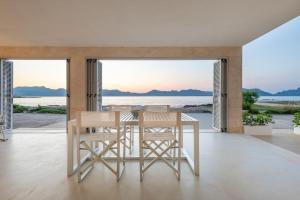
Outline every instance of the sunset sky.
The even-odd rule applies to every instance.
[[[298,17],[253,41],[243,47],[243,86],[247,88],[260,88],[272,92],[280,91],[282,90],[300,87],[300,60],[299,62],[300,54],[300,17]]]
[[[66,88],[66,60],[13,60],[14,68],[14,87],[23,86],[45,86],[51,88]]]
[[[143,92],[155,89],[163,90],[182,89],[186,89],[193,88],[191,89],[212,90],[213,66],[214,61],[179,60],[173,61],[162,60],[158,61],[149,60],[145,61],[144,60],[128,61],[121,60],[119,61],[102,61],[103,65],[103,88],[110,89],[119,89],[124,91]]]
[[[249,43],[243,47],[243,88],[260,88],[267,91],[274,92],[287,89],[300,87],[300,64],[299,60],[300,56],[300,16],[293,20]],[[213,66],[214,61],[184,60],[173,60],[155,61],[135,60],[137,61],[124,60],[114,61],[106,60],[101,62],[103,63],[103,88],[108,89],[118,89],[126,91],[143,92],[155,89],[163,90],[180,89],[189,89],[187,88],[206,90],[212,90]],[[65,61],[48,60],[46,61],[34,61],[14,60],[14,87],[21,86],[39,86],[43,85],[52,88],[66,88],[66,66]]]

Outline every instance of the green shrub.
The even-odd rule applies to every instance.
[[[274,106],[258,105],[254,104],[256,105],[252,105],[251,112],[251,113],[256,114],[260,113],[277,114],[294,114],[298,112],[300,112],[300,107],[290,106]]]
[[[296,127],[300,127],[300,112],[294,114],[293,122]]]
[[[62,108],[52,107],[42,106],[38,105],[38,107],[31,111],[38,113],[43,113],[58,114],[66,114],[66,109]]]
[[[13,107],[13,113],[21,113],[28,112],[28,108],[27,107],[16,104],[14,104]]]
[[[257,101],[259,97],[258,93],[253,91],[246,91],[248,92],[243,92],[243,109],[245,110],[249,110],[247,111],[252,112],[252,105],[257,102]]]
[[[271,123],[273,123],[272,116],[272,115],[264,113],[256,114],[257,115],[248,112],[244,112],[246,113],[243,113],[243,123],[244,125],[253,126],[260,126],[267,125]]]

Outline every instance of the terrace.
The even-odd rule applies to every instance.
[[[2,163],[0,178],[2,199],[95,199],[100,197],[108,199],[164,199],[168,198],[177,199],[238,199],[297,199],[299,195],[298,184],[300,182],[299,169],[300,160],[298,155],[269,144],[250,136],[235,134],[201,133],[200,176],[195,179],[187,163],[183,162],[182,171],[182,180],[178,182],[171,171],[162,163],[154,165],[147,175],[143,183],[139,182],[138,162],[134,161],[127,162],[126,170],[121,180],[117,183],[111,172],[102,165],[95,165],[95,170],[79,185],[75,175],[67,179],[66,172],[66,153],[66,141],[64,133],[52,134],[36,134],[13,134],[6,143],[1,143],[0,150]]]
[[[236,0],[220,1],[151,1],[147,2],[133,1],[111,2],[101,1],[78,1],[66,0],[44,2],[35,0],[23,1],[5,1],[0,2],[0,17],[2,24],[0,32],[1,88],[1,112],[5,117],[5,128],[9,133],[11,120],[10,83],[12,67],[6,59],[66,59],[67,77],[67,119],[69,123],[75,120],[74,137],[69,126],[68,130],[38,129],[20,129],[11,134],[6,134],[8,140],[0,143],[0,187],[1,199],[187,199],[298,199],[300,178],[299,168],[300,156],[295,152],[284,149],[258,138],[243,134],[242,109],[242,47],[248,43],[300,14],[300,2],[296,0],[264,0],[240,1]],[[205,59],[216,60],[214,86],[214,126],[219,132],[212,132],[183,129],[183,149],[190,153],[194,165],[191,171],[189,159],[182,159],[180,180],[176,179],[173,172],[160,160],[148,170],[143,181],[140,181],[139,158],[142,154],[137,144],[144,118],[140,118],[136,121],[135,136],[134,154],[127,159],[125,171],[119,181],[104,165],[97,163],[85,179],[79,182],[73,167],[78,161],[73,160],[76,149],[76,136],[88,126],[81,121],[83,111],[91,111],[100,115],[99,110],[102,106],[102,78],[102,70],[100,60],[130,60],[128,59],[163,60],[198,60]],[[172,117],[172,131],[181,131],[181,121],[177,115],[176,122]],[[103,121],[91,118],[88,122],[101,124]],[[194,146],[199,143],[200,151]],[[119,112],[111,111],[117,117]],[[178,160],[184,157],[178,156]]]

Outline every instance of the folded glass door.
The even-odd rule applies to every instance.
[[[227,86],[227,63],[226,59],[222,59],[214,63],[214,74],[213,95],[213,127],[218,131],[222,132],[226,132],[227,128],[227,89],[226,84]]]
[[[102,110],[102,63],[100,62],[96,59],[88,59],[87,62],[87,110],[90,111],[98,111]]]
[[[66,62],[66,77],[67,75],[66,80],[67,78],[66,83],[66,95],[67,101],[66,100],[67,107],[66,105],[67,111],[67,123],[70,119],[70,91],[71,93],[70,88],[70,59],[67,59]]]
[[[12,129],[12,125],[13,105],[13,62],[4,60],[1,60],[0,63],[0,111],[4,118],[4,126],[6,131],[8,131]]]

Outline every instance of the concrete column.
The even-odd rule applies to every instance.
[[[242,56],[233,56],[228,58],[228,67],[227,72],[228,76],[227,83],[227,122],[228,132],[233,133],[242,133],[243,129],[242,118]]]
[[[80,56],[72,56],[70,60],[70,119],[71,119],[75,118],[76,114],[76,112],[86,110],[86,61],[84,57]]]

